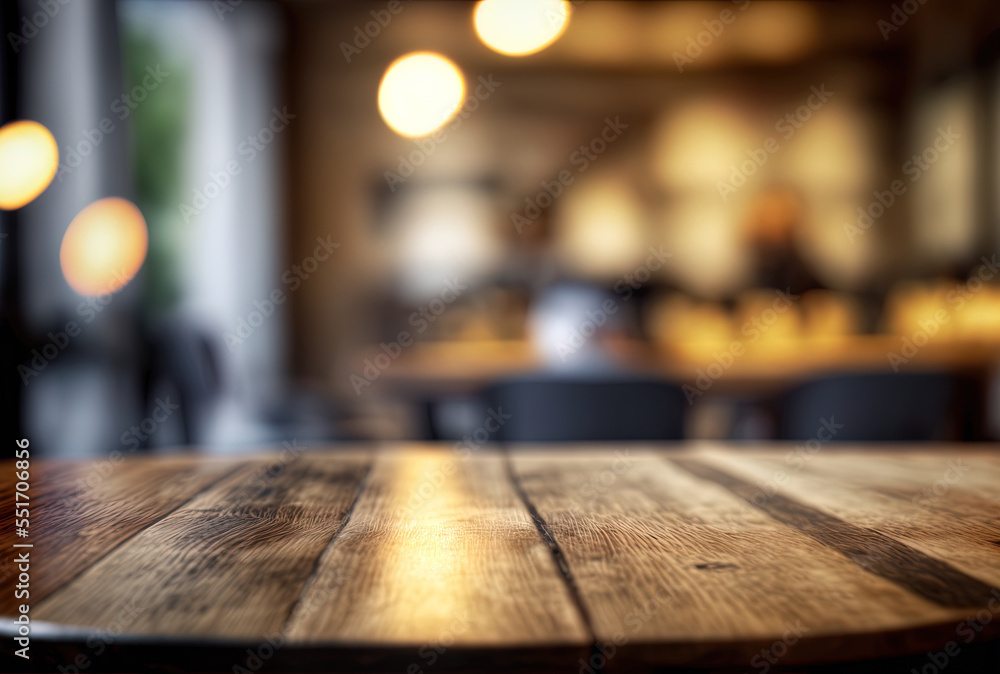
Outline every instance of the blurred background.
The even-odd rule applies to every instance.
[[[874,2],[397,1],[339,2],[17,0],[4,3],[0,57],[0,196],[5,428],[49,456],[106,456],[192,445],[227,453],[268,444],[404,439],[447,440],[472,451],[488,441],[681,439],[993,440],[1000,432],[997,368],[1000,350],[1000,6],[989,0]]]

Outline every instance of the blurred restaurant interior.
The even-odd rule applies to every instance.
[[[796,2],[495,1],[491,2],[256,0],[94,2],[24,0],[3,3],[0,102],[0,203],[5,425],[47,457],[88,457],[192,446],[233,453],[282,442],[304,446],[360,440],[441,440],[468,448],[512,440],[807,439],[832,415],[835,441],[990,441],[1000,434],[1000,5],[993,0]]]

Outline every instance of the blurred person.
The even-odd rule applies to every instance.
[[[516,374],[500,378],[486,387],[484,396],[488,409],[504,410],[507,416],[495,438],[503,442],[576,442],[654,440],[677,440],[683,438],[687,407],[682,389],[650,370],[647,363],[631,362],[634,354],[626,334],[625,305],[604,289],[583,283],[561,282],[542,291],[530,311],[528,325],[530,338],[543,363],[540,371]]]
[[[753,257],[750,287],[781,289],[796,295],[811,290],[825,288],[814,275],[801,255],[796,243],[796,229],[800,226],[802,214],[801,199],[795,191],[786,187],[772,187],[762,192],[754,201],[744,234],[746,245]]]
[[[528,336],[546,369],[564,372],[595,373],[622,370],[619,359],[615,356],[616,346],[626,339],[622,308],[616,298],[610,293],[598,287],[578,282],[559,282],[540,292],[530,309],[528,319]]]

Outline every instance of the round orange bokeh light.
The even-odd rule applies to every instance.
[[[121,198],[111,197],[98,200],[85,207],[71,222],[64,235],[60,251],[60,262],[63,274],[70,286],[81,295],[97,296],[115,292],[125,286],[136,274],[144,262],[148,246],[148,234],[145,221],[139,209],[129,201]]]
[[[0,127],[0,209],[11,210],[21,208],[35,199],[47,188],[57,173],[58,165],[58,147],[50,131],[42,124],[27,119],[8,123]]]

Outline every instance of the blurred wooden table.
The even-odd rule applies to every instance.
[[[712,375],[711,395],[747,392],[773,392],[816,377],[845,372],[894,372],[888,353],[902,354],[902,338],[894,335],[856,335],[837,339],[762,340],[730,358],[714,356],[726,352],[729,344],[660,346],[633,341],[623,341],[617,346],[622,364],[684,384],[695,385],[708,369],[722,363],[722,375]],[[511,373],[539,370],[543,365],[529,341],[508,341],[428,342],[411,345],[373,384],[394,391],[401,389],[423,393],[468,392]],[[902,372],[939,372],[989,377],[1000,365],[1000,341],[945,341],[926,343],[904,362],[896,365]],[[353,372],[363,373],[365,358],[372,359],[382,352],[376,347],[359,354]]]
[[[441,671],[651,671],[675,666],[722,671],[830,671],[821,664],[889,658],[903,672],[947,659],[949,673],[1000,663],[1000,454],[992,447],[958,445],[924,448],[692,445],[477,449],[462,455],[450,447],[399,445],[370,450],[297,451],[235,459],[198,457],[138,458],[93,464],[32,461],[29,538],[14,538],[12,518],[4,528],[0,613],[14,617],[19,603],[30,603],[32,662],[13,657],[12,622],[3,619],[3,670],[94,671],[174,670],[244,672],[266,670],[437,672]],[[14,543],[30,544],[30,599],[15,599]],[[0,474],[3,503],[13,512],[14,466],[8,461]],[[870,671],[895,671],[880,661]]]

